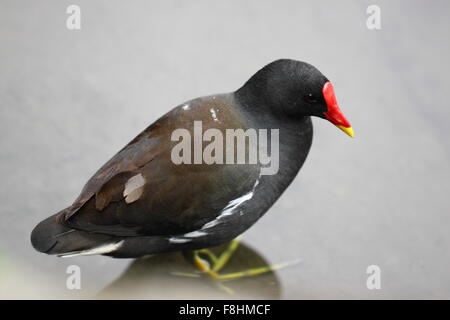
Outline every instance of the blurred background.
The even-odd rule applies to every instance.
[[[243,236],[242,240],[258,258],[270,263],[301,259],[301,263],[264,278],[276,287],[276,294],[259,296],[260,286],[246,292],[246,298],[263,297],[290,299],[312,298],[394,298],[450,298],[450,196],[449,84],[449,3],[445,1],[255,1],[86,1],[37,1],[1,0],[0,8],[0,298],[94,298],[130,271],[136,263],[142,268],[142,260],[119,260],[101,256],[64,259],[38,253],[31,247],[29,235],[37,222],[71,204],[89,177],[105,162],[144,128],[179,103],[199,96],[235,90],[264,65],[278,58],[288,58],[306,61],[314,65],[332,81],[342,109],[354,128],[356,136],[353,140],[325,121],[314,119],[315,135],[310,155],[297,178],[269,212]],[[81,7],[81,30],[66,29],[67,7],[72,4]],[[373,3],[381,8],[381,30],[368,30],[366,8]],[[78,264],[82,273],[81,290],[66,289],[67,268]],[[366,285],[368,265],[378,265],[381,270],[381,290],[369,290]],[[114,298],[145,297],[136,294],[139,281],[123,288]],[[158,292],[165,283],[141,283],[140,292]]]

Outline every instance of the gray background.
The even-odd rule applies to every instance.
[[[2,1],[0,5],[0,241],[1,259],[0,296],[4,298],[90,297],[119,276],[131,261],[103,257],[57,258],[34,252],[29,241],[29,234],[37,222],[71,203],[91,174],[142,129],[179,103],[198,96],[234,90],[266,63],[284,57],[307,61],[315,65],[333,82],[341,107],[355,129],[356,139],[352,140],[327,122],[315,118],[315,138],[310,155],[298,178],[264,218],[244,234],[244,240],[272,263],[301,258],[302,264],[277,272],[286,298],[450,298],[449,201],[449,165],[450,145],[448,123],[450,113],[448,103],[450,46],[448,41],[450,5],[445,1],[82,1]],[[69,291],[65,289],[66,266],[76,264],[82,268],[83,290]],[[372,32],[366,28],[366,7],[374,2],[382,9],[382,30]],[[66,30],[66,6],[77,3],[82,9],[82,31]],[[372,264],[380,266],[382,273],[382,290],[366,289],[366,267]]]

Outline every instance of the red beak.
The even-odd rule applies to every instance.
[[[354,137],[353,131],[350,124],[343,114],[338,105],[333,86],[330,82],[326,82],[324,85],[322,90],[325,101],[327,105],[328,109],[324,114],[327,120],[328,120],[350,136]]]

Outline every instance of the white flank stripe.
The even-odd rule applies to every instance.
[[[209,222],[202,226],[202,229],[207,229],[212,227],[218,224],[219,222],[217,218],[216,219]]]
[[[224,217],[232,214],[236,208],[240,206],[243,203],[251,199],[257,186],[259,183],[259,179],[258,179],[250,192],[247,193],[240,197],[233,200],[229,202],[220,215],[215,219],[207,223],[202,226],[201,230],[198,230],[187,233],[178,237],[174,237],[167,239],[172,243],[183,243],[193,240],[185,238],[192,238],[201,237],[207,235],[206,229],[210,228],[220,223],[220,219]]]
[[[215,219],[209,222],[202,226],[202,230],[210,228],[216,225],[220,222],[220,219],[226,216],[233,214],[234,210],[240,206],[240,205],[249,200],[253,197],[255,189],[259,183],[259,179],[258,179],[253,187],[251,191],[244,195],[229,202],[227,206],[223,209],[222,213]]]

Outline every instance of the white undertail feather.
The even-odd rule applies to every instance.
[[[58,254],[59,257],[66,257],[82,256],[91,255],[98,255],[110,253],[115,251],[120,248],[123,244],[124,240],[121,240],[121,241],[113,243],[104,244],[90,249],[79,251],[70,252],[61,254]]]
[[[185,243],[191,241],[191,239],[183,238],[171,237],[170,239],[169,237],[169,242],[172,243]]]

